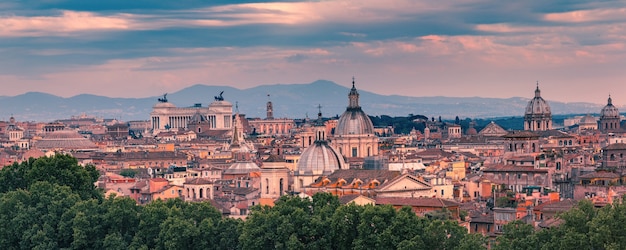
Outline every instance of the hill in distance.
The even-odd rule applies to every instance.
[[[286,84],[264,85],[246,89],[239,89],[227,86],[195,85],[167,95],[168,101],[179,107],[192,106],[197,103],[207,106],[222,90],[224,99],[238,105],[239,112],[249,117],[265,118],[265,105],[268,100],[268,93],[274,106],[274,116],[293,118],[315,117],[318,111],[318,105],[322,105],[322,112],[325,117],[341,115],[347,106],[349,89],[330,81],[319,80],[308,84]],[[145,98],[115,98],[86,94],[65,98],[38,92],[31,92],[20,95],[0,97],[0,120],[7,120],[13,114],[18,121],[52,121],[82,114],[106,118],[116,118],[124,121],[139,120],[148,120],[152,107],[160,96]],[[366,113],[373,116],[385,115],[394,116],[405,116],[412,114],[449,119],[458,116],[462,118],[478,118],[522,116],[529,98],[515,97],[506,99],[474,97],[414,97],[394,95],[381,95],[359,89],[360,103]],[[588,103],[563,103],[548,100],[554,114],[598,114],[604,105]]]

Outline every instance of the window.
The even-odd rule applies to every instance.
[[[356,153],[358,152],[356,147],[353,147],[352,150],[352,157],[357,157],[358,154]]]

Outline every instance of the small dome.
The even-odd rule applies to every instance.
[[[529,102],[526,108],[525,115],[551,115],[551,112],[550,107],[546,101],[540,96],[540,91],[538,87],[538,85],[535,91],[535,97],[531,100]]]
[[[583,125],[590,125],[597,124],[597,122],[596,118],[588,114],[587,115],[582,118],[581,117],[580,124]]]
[[[607,104],[601,111],[601,119],[614,118],[618,118],[619,120],[620,115],[618,109],[612,104],[612,100],[610,96],[609,96]]]
[[[203,115],[198,111],[192,116],[189,122],[191,124],[201,124],[208,123],[208,121],[204,115]]]
[[[466,135],[476,135],[478,134],[477,130],[473,127],[471,127],[466,130]]]
[[[318,140],[310,146],[304,150],[297,165],[297,169],[296,171],[297,175],[326,175],[331,173],[338,169],[347,169],[347,165],[344,160],[343,156],[340,154],[325,141]]]
[[[232,164],[229,168],[224,171],[224,174],[248,174],[252,172],[256,172],[260,171],[260,168],[254,162],[248,161],[243,161],[241,162],[236,162]]]

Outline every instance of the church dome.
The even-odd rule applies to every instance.
[[[204,115],[202,115],[198,110],[192,117],[189,122],[191,124],[201,124],[208,123],[208,121]]]
[[[256,172],[260,171],[260,169],[256,163],[249,161],[243,161],[239,162],[234,163],[228,168],[224,171],[224,174],[233,174],[231,175],[240,174],[248,174],[252,172]]]
[[[297,175],[326,175],[331,173],[338,169],[347,169],[347,165],[344,160],[343,156],[330,146],[327,141],[318,140],[304,150],[297,165]]]
[[[612,104],[612,100],[610,96],[609,96],[607,104],[601,111],[601,117],[602,119],[611,118],[619,118],[620,115],[618,109]]]
[[[597,124],[597,122],[596,118],[595,118],[589,114],[587,114],[587,115],[582,118],[581,117],[580,124],[583,125],[590,125]]]
[[[350,135],[355,135],[374,134],[374,128],[372,122],[368,116],[364,113],[358,103],[359,99],[359,95],[355,87],[353,79],[352,89],[349,94],[349,105],[346,110],[341,116],[338,121],[335,131],[335,136]]]
[[[77,132],[73,130],[58,130],[60,131],[55,131],[46,135],[40,140],[35,143],[35,147],[41,149],[55,149],[78,150],[85,150],[96,149],[98,146],[88,139],[84,137]]]
[[[539,87],[538,89],[538,85],[535,91],[535,97],[531,100],[529,102],[526,108],[525,115],[531,115],[535,116],[540,115],[550,116],[551,112],[550,107],[546,101],[541,97]]]

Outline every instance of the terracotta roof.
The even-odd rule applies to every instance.
[[[539,136],[539,134],[529,131],[510,131],[510,132],[502,137],[507,138],[538,138]]]
[[[376,205],[387,205],[385,204],[400,206],[426,207],[435,207],[439,208],[454,207],[458,207],[460,204],[454,201],[445,199],[437,198],[427,198],[423,197],[417,198],[390,197],[389,197],[380,197],[376,198]]]
[[[359,197],[362,196],[366,199],[373,201],[375,201],[372,199],[367,197],[360,194],[347,194],[349,195],[344,195],[340,197],[339,198],[339,202],[344,205],[349,203],[353,201]]]
[[[567,200],[549,202],[543,203],[533,208],[534,211],[557,212],[564,212],[569,210],[577,204],[577,202],[573,200],[569,199],[565,199]]]
[[[268,158],[263,161],[266,162],[285,162],[285,159],[281,157],[280,156],[275,154],[271,154]]]
[[[611,144],[602,149],[604,150],[626,150],[626,143],[614,143],[616,144]]]
[[[493,213],[488,213],[486,214],[480,214],[474,215],[470,217],[470,222],[473,223],[482,223],[493,224],[494,222],[494,217]]]
[[[548,169],[537,169],[532,166],[525,166],[505,165],[499,164],[491,165],[487,165],[486,163],[484,171],[482,172],[531,172],[544,173],[548,173]]]
[[[620,178],[619,174],[611,172],[605,171],[598,171],[596,172],[589,173],[581,176],[578,178],[585,179],[601,178],[610,179]]]
[[[325,177],[332,182],[336,182],[340,179],[346,180],[346,184],[351,184],[356,178],[364,182],[362,183],[369,183],[370,181],[377,180],[381,183],[391,180],[400,175],[400,171],[380,170],[375,170],[353,169],[340,169]]]
[[[560,219],[556,218],[550,218],[550,219],[542,221],[542,222],[538,224],[538,227],[543,228],[548,228],[557,227],[561,225],[564,221]]]
[[[201,185],[212,184],[214,183],[210,180],[205,178],[195,178],[187,180],[184,184],[195,185]]]

